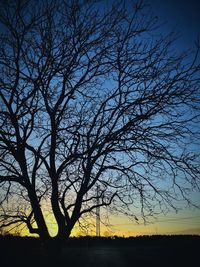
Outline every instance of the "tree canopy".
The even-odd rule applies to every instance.
[[[58,226],[58,237],[68,237],[76,223],[82,224],[87,215],[94,216],[98,205],[110,212],[121,213],[131,216],[136,220],[141,220],[136,215],[139,209],[143,220],[160,212],[166,212],[170,207],[177,209],[176,201],[182,199],[191,204],[190,194],[191,190],[199,190],[199,133],[200,81],[198,57],[199,43],[195,52],[187,51],[181,54],[175,49],[176,33],[162,34],[158,26],[157,17],[151,15],[143,2],[120,1],[107,7],[101,1],[59,0],[36,1],[32,0],[10,0],[0,2],[0,193],[0,228],[23,223],[31,233],[37,233],[42,239],[49,236],[44,207],[48,203]],[[99,193],[95,193],[98,185]]]

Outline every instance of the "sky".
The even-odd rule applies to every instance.
[[[143,224],[138,224],[134,221],[131,221],[126,217],[122,215],[114,216],[110,216],[108,225],[101,224],[101,229],[100,231],[102,236],[111,236],[115,235],[120,236],[129,236],[148,235],[165,234],[169,235],[174,234],[196,234],[200,235],[200,210],[193,207],[188,208],[185,204],[181,204],[182,209],[177,213],[173,210],[167,214],[162,214],[153,219],[149,223]],[[176,43],[176,49],[180,51],[187,49],[194,48],[194,44],[198,37],[200,38],[200,0],[149,0],[152,12],[158,17],[159,21],[162,25],[160,29],[165,33],[175,30],[180,36]],[[93,218],[93,227],[87,229],[87,232],[81,232],[78,226],[73,230],[72,235],[95,235],[95,218]],[[55,235],[57,231],[56,225],[50,214],[47,221],[51,224],[50,231],[51,235]],[[191,196],[195,203],[200,205],[200,193],[196,193]],[[109,4],[109,0],[105,0],[104,4]],[[101,209],[101,219],[103,216],[103,212]]]
[[[180,49],[188,48],[194,45],[194,41],[195,41],[199,35],[199,39],[200,37],[200,0],[149,0],[149,2],[152,7],[153,12],[156,14],[161,22],[165,22],[164,28],[167,30],[174,29],[179,32],[181,36],[179,41]]]
[[[161,24],[163,22],[162,28],[166,31],[175,30],[181,35],[177,42],[177,49],[181,51],[187,49],[194,48],[194,43],[200,35],[200,0],[149,0],[152,11],[158,18]],[[139,225],[132,223],[127,219],[123,217],[113,219],[113,225],[108,231],[117,233],[119,235],[125,235],[156,234],[200,234],[200,210],[190,207],[182,206],[183,209],[179,212],[172,211],[165,216],[163,215],[158,216],[157,219],[150,224],[143,225]],[[192,196],[196,203],[200,205],[200,192]]]
[[[158,216],[157,219],[153,220],[151,224],[141,224],[139,225],[134,222],[131,222],[128,218],[121,216],[110,218],[110,225],[106,227],[101,224],[101,235],[108,235],[131,236],[139,235],[166,234],[200,234],[200,210],[193,208],[194,207],[188,208],[186,206],[182,206],[183,209],[179,212],[172,211],[168,214]],[[180,38],[177,42],[177,48],[181,50],[194,47],[194,43],[198,36],[198,34],[200,39],[200,0],[149,0],[152,10],[158,17],[161,23],[163,22],[162,28],[166,31],[175,30],[180,33]],[[50,232],[54,235],[56,231],[56,226],[51,217],[49,220],[51,227]],[[193,195],[193,199],[195,200],[196,204],[200,204],[200,193]],[[81,234],[76,228],[72,234],[74,235]],[[91,229],[91,234],[95,234],[95,229]]]
[[[112,235],[127,236],[161,234],[200,234],[200,210],[190,207],[182,206],[183,209],[177,213],[173,211],[165,215],[160,215],[151,223],[143,224],[139,224],[132,222],[127,218],[123,216],[110,217],[109,226],[105,226],[101,223],[101,235]],[[181,51],[182,50],[194,47],[194,43],[199,35],[200,39],[200,0],[149,0],[152,11],[158,17],[159,21],[163,24],[161,29],[167,32],[174,30],[180,34],[180,37],[176,44],[176,48]],[[50,231],[53,236],[56,232],[56,226],[51,217],[49,220],[51,227]],[[195,200],[196,204],[200,204],[200,193],[193,195],[193,199]],[[73,235],[78,235],[83,234],[76,227],[72,234]],[[88,231],[88,234],[95,234],[95,228]]]
[[[114,235],[127,236],[161,234],[196,234],[200,235],[200,210],[193,207],[188,208],[188,207],[182,204],[182,209],[177,214],[174,210],[165,215],[160,215],[150,223],[137,225],[138,224],[131,221],[123,216],[113,217],[110,218],[110,225],[108,228],[101,224],[101,235]],[[148,0],[152,11],[158,18],[160,23],[162,24],[161,29],[167,32],[175,29],[180,36],[176,43],[176,49],[180,51],[188,49],[192,49],[196,46],[194,44],[198,37],[200,38],[200,0]],[[200,192],[192,195],[193,199],[197,205],[200,204]]]

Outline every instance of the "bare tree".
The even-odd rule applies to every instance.
[[[49,238],[48,228],[45,218],[44,206],[50,203],[58,228],[58,238],[68,237],[76,223],[89,214],[94,214],[98,205],[115,212],[121,212],[138,220],[136,213],[140,210],[143,220],[159,212],[165,212],[171,207],[177,209],[176,201],[182,199],[190,205],[190,190],[199,190],[199,170],[197,145],[199,141],[198,125],[199,121],[199,89],[200,83],[198,59],[198,43],[196,54],[183,53],[179,54],[172,48],[177,35],[172,34],[166,35],[158,34],[157,19],[150,14],[142,2],[133,3],[127,1],[126,5],[120,2],[104,9],[100,1],[58,1],[10,0],[1,2],[0,11],[1,34],[0,39],[0,98],[1,103],[0,110],[0,145],[1,227],[24,223],[31,233],[37,233],[42,238]],[[98,184],[99,194],[95,193]]]

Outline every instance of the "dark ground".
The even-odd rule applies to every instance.
[[[91,238],[87,237],[81,238],[72,238],[69,240],[62,243],[52,239],[48,244],[44,244],[38,239],[7,236],[5,237],[0,237],[0,266],[4,267],[17,266],[41,266],[84,267],[141,267],[145,266],[164,267],[182,267],[186,266],[190,267],[199,266],[200,256],[200,236],[150,236],[123,238]]]

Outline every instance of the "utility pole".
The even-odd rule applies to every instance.
[[[100,187],[101,186],[97,185],[96,192],[96,206],[97,204],[96,211],[96,236],[99,237],[100,237],[100,213],[99,198],[99,191]]]

